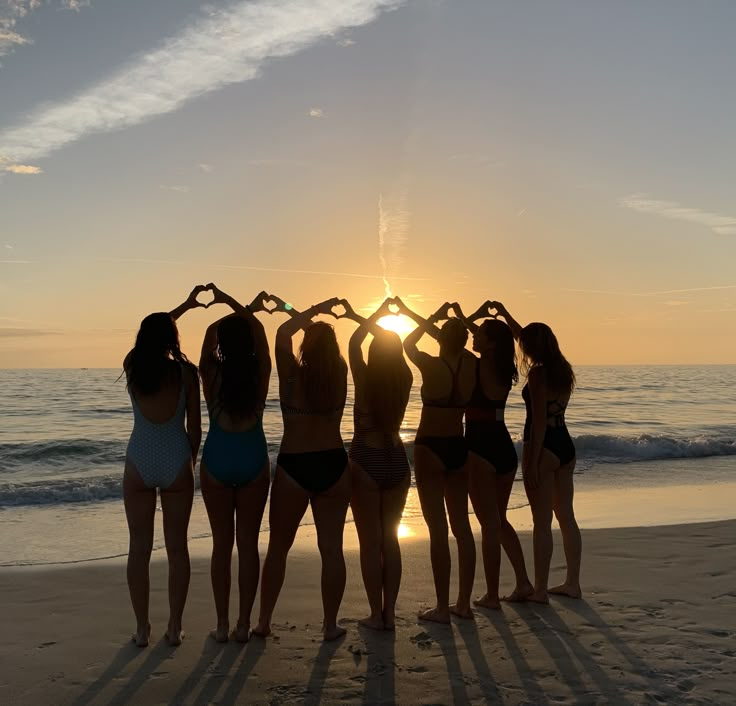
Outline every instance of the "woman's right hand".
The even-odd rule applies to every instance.
[[[190,308],[206,308],[210,305],[201,302],[197,300],[198,295],[203,292],[209,290],[209,285],[198,285],[193,288],[188,297],[185,303]]]

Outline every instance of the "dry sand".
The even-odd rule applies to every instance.
[[[152,562],[152,645],[142,651],[127,641],[133,626],[122,561],[102,561],[59,568],[0,569],[3,639],[0,648],[0,704],[62,704],[67,705],[291,703],[558,704],[736,704],[736,520],[679,526],[589,530],[584,532],[584,600],[552,599],[551,606],[506,605],[501,613],[478,611],[475,622],[457,621],[450,627],[421,625],[414,617],[420,605],[429,605],[433,597],[426,537],[403,541],[404,573],[396,634],[359,630],[355,621],[368,612],[355,549],[348,549],[348,585],[341,613],[348,635],[334,644],[320,642],[319,563],[308,531],[290,555],[287,581],[275,614],[275,638],[222,646],[206,637],[215,620],[204,543],[195,552],[191,589],[185,616],[186,641],[176,650],[161,639],[166,620],[165,563],[159,556]],[[552,580],[562,578],[561,545],[557,535]],[[509,566],[504,562],[502,586],[510,588]],[[529,563],[530,535],[521,536]],[[480,562],[476,578],[476,594],[482,591]]]

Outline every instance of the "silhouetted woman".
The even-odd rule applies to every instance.
[[[260,565],[258,549],[259,533],[270,482],[270,464],[263,426],[263,415],[268,391],[271,363],[268,343],[263,325],[253,314],[263,310],[264,291],[246,308],[214,285],[208,284],[214,295],[213,303],[227,304],[235,312],[210,325],[205,333],[200,360],[200,371],[210,422],[201,462],[201,490],[211,525],[213,538],[211,577],[217,615],[217,626],[210,635],[219,642],[227,642],[229,635],[229,609],[232,549],[236,541],[238,551],[239,617],[232,635],[238,642],[246,642],[249,636],[251,612],[258,584]]]
[[[408,403],[413,377],[405,359],[401,340],[397,334],[381,328],[377,322],[383,316],[390,314],[389,305],[392,300],[387,299],[370,318],[364,319],[356,314],[345,300],[346,316],[360,323],[349,342],[349,358],[354,384],[354,435],[350,449],[352,476],[351,506],[360,544],[361,570],[371,612],[370,616],[358,622],[368,628],[394,630],[395,607],[402,575],[402,567],[398,531],[410,483],[410,466],[399,432]],[[362,346],[369,332],[373,335],[366,364],[363,355]]]
[[[423,405],[414,448],[414,471],[422,511],[430,533],[430,549],[437,603],[435,608],[420,613],[420,619],[449,624],[451,613],[463,618],[473,618],[470,602],[475,569],[475,545],[468,515],[468,478],[466,469],[467,449],[463,431],[463,417],[475,384],[476,358],[465,347],[468,336],[464,323],[455,318],[448,318],[449,303],[445,304],[426,320],[409,309],[400,299],[395,298],[400,312],[413,319],[419,326],[405,338],[404,345],[408,358],[419,368],[422,375],[421,393]],[[449,605],[449,590],[451,565],[445,504],[449,516],[450,528],[457,541],[459,566],[459,589],[456,604]],[[439,342],[439,357],[418,350],[417,343],[426,332]],[[434,325],[441,320],[446,320],[440,330]]]
[[[533,590],[526,571],[523,553],[517,534],[507,518],[508,505],[518,463],[516,450],[504,420],[506,402],[511,389],[518,380],[514,339],[511,329],[507,324],[494,318],[487,318],[479,326],[474,321],[490,316],[486,303],[467,320],[456,302],[452,308],[473,334],[473,348],[480,356],[477,362],[475,387],[466,410],[466,426],[465,433],[468,446],[468,464],[470,498],[482,530],[482,550],[487,589],[485,595],[474,603],[479,606],[494,609],[500,608],[499,595],[499,580],[502,544],[515,571],[516,585],[514,592],[504,600],[523,601]]]
[[[164,535],[169,565],[168,589],[170,614],[166,636],[171,646],[180,644],[183,636],[182,617],[190,579],[190,565],[187,541],[187,533],[193,498],[193,469],[201,439],[200,398],[197,370],[181,351],[176,321],[185,311],[202,306],[195,297],[206,288],[198,285],[184,303],[172,311],[151,314],[142,321],[134,347],[127,355],[123,365],[134,414],[134,427],[127,447],[123,483],[124,502],[130,537],[127,572],[130,595],[137,623],[134,641],[141,647],[147,645],[150,636],[149,607],[149,564],[153,544],[156,489],[160,489]]]
[[[277,305],[276,310],[288,313],[292,317],[278,328],[275,347],[284,430],[271,495],[269,516],[270,532],[268,549],[262,576],[260,618],[254,634],[265,636],[270,635],[272,614],[284,581],[287,555],[292,545],[300,522],[310,504],[314,518],[322,564],[323,634],[325,640],[333,640],[346,633],[336,622],[345,587],[346,573],[343,551],[343,533],[351,489],[351,480],[340,428],[347,392],[347,365],[341,355],[333,327],[325,322],[311,323],[317,314],[330,315],[339,301],[336,297],[299,313],[277,297],[270,296]],[[303,328],[304,334],[298,358],[293,354],[292,337]]]
[[[525,485],[533,516],[534,561],[535,569],[534,591],[526,599],[536,602],[548,603],[548,592],[576,598],[581,597],[580,581],[581,537],[573,509],[573,475],[576,459],[575,448],[565,423],[564,415],[575,385],[575,377],[572,367],[561,352],[556,338],[550,327],[542,323],[531,323],[522,328],[500,302],[489,302],[490,306],[506,319],[519,342],[523,360],[523,369],[527,375],[527,383],[521,392],[526,406],[522,467]],[[549,571],[553,548],[551,525],[553,510],[560,527],[567,564],[566,582],[548,590]]]

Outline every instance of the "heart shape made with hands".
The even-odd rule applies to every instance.
[[[499,312],[495,305],[489,304],[487,306],[487,313],[488,317],[495,319],[499,316]]]
[[[391,301],[388,305],[388,310],[390,314],[395,315],[400,315],[401,312],[399,306],[393,301]]]
[[[198,293],[196,297],[196,301],[198,305],[206,309],[213,304],[215,298],[214,293],[211,289],[207,288]]]
[[[340,301],[331,307],[330,312],[331,315],[338,319],[345,317],[347,314],[347,310],[344,305]]]
[[[278,303],[270,294],[262,298],[262,304],[263,310],[269,314],[273,314],[278,308]]]

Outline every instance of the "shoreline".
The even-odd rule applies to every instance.
[[[51,699],[60,705],[162,703],[202,706],[206,704],[265,703],[382,703],[627,704],[726,704],[736,688],[736,679],[731,668],[736,622],[736,520],[719,522],[584,531],[583,601],[553,598],[549,606],[505,604],[501,612],[476,610],[476,621],[454,621],[451,627],[418,623],[415,612],[433,601],[427,538],[419,536],[402,541],[404,570],[395,635],[358,629],[356,621],[368,612],[356,548],[345,549],[349,576],[340,617],[349,634],[335,643],[322,643],[319,634],[321,611],[316,543],[303,537],[290,553],[286,582],[274,618],[275,638],[221,646],[206,636],[215,623],[207,557],[193,556],[191,590],[185,613],[186,641],[176,650],[161,640],[166,616],[166,561],[160,556],[151,562],[151,612],[154,635],[149,649],[140,650],[127,641],[133,621],[121,560],[107,560],[85,565],[0,569],[0,592],[6,611],[5,632],[13,638],[0,645],[0,699],[6,704],[44,704]],[[551,581],[559,578],[563,560],[557,531]],[[501,586],[508,591],[513,573],[504,557]],[[474,596],[483,591],[482,565],[478,559]],[[521,535],[528,566],[531,554],[529,533]]]

